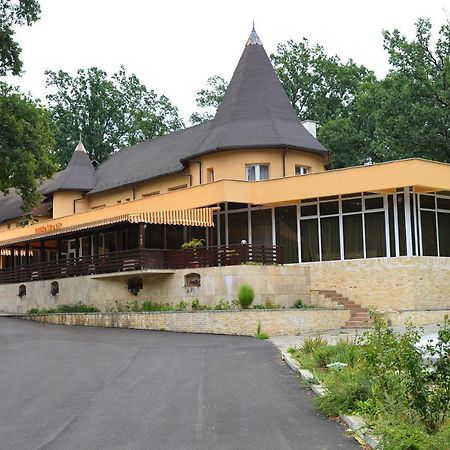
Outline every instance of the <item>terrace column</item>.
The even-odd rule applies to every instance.
[[[145,224],[141,222],[139,223],[138,234],[138,248],[141,249],[145,247]]]

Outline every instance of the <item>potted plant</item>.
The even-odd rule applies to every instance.
[[[188,261],[188,267],[199,267],[200,265],[199,261],[197,259],[197,249],[203,247],[204,245],[205,240],[203,239],[192,238],[191,241],[182,244],[181,248],[184,250],[188,250],[192,249],[193,257],[192,261]]]

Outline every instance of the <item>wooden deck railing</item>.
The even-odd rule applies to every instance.
[[[238,265],[247,263],[264,264],[282,264],[282,248],[277,246],[251,245],[245,245],[236,245],[209,247],[204,247],[196,249],[176,250],[144,249],[138,249],[115,252],[99,255],[81,257],[0,269],[0,284],[14,283],[98,274],[148,269],[174,269]]]

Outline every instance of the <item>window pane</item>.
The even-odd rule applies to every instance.
[[[382,257],[386,256],[386,243],[385,220],[383,211],[378,213],[365,214],[365,224],[366,246],[366,257],[370,258],[373,257]]]
[[[226,241],[225,234],[226,230],[225,223],[225,216],[226,215],[222,214],[220,216],[220,245],[226,245]]]
[[[438,209],[450,210],[450,198],[437,198],[437,205]]]
[[[402,256],[406,255],[406,232],[405,217],[404,194],[397,194],[398,220],[398,227],[399,243],[399,247],[400,255]]]
[[[378,197],[376,198],[366,198],[365,201],[365,208],[368,209],[379,209],[384,207],[383,202],[383,197]]]
[[[309,216],[316,216],[317,214],[317,205],[311,205],[307,206],[301,206],[300,211],[302,217]]]
[[[435,197],[426,195],[420,195],[420,208],[433,209],[435,209]]]
[[[347,200],[343,200],[342,203],[342,209],[344,213],[351,212],[357,212],[362,210],[362,201],[359,197],[358,199]]]
[[[291,263],[298,262],[298,253],[297,230],[297,215],[295,206],[290,206],[286,207],[281,207],[275,208],[276,234],[276,243],[283,248],[283,255],[284,263]]]
[[[391,256],[395,256],[395,242],[394,221],[393,200],[393,196],[389,194],[388,199],[388,204],[389,226],[390,248],[390,252]]]
[[[326,202],[324,203],[320,203],[319,207],[320,211],[320,215],[327,215],[338,214],[339,211],[338,202]]]
[[[247,169],[247,181],[256,181],[256,167],[254,166],[247,166],[246,171]]]
[[[322,253],[322,261],[336,260],[340,259],[339,232],[339,217],[328,217],[320,220],[321,231]]]
[[[440,256],[450,257],[450,213],[438,213],[439,238]]]
[[[423,255],[428,256],[437,256],[437,247],[436,224],[436,220],[435,213],[430,211],[421,211],[422,240]]]
[[[269,179],[269,166],[267,165],[261,165],[259,166],[260,172],[260,180],[265,180]]]
[[[344,258],[347,259],[363,258],[364,255],[363,250],[362,220],[362,215],[356,214],[358,215],[343,216],[344,234]]]
[[[248,212],[242,212],[240,213],[233,213],[228,215],[229,244],[240,244],[242,240],[248,241]]]
[[[307,220],[302,220],[300,225],[301,235],[301,248],[302,262],[306,262],[319,261],[319,252],[318,229],[318,219],[309,219]]]
[[[260,244],[270,246],[272,246],[272,215],[271,210],[257,210],[251,212],[252,239],[252,244]]]

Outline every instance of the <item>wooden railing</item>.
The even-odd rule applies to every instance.
[[[236,245],[209,247],[204,247],[196,249],[176,250],[144,249],[138,249],[115,252],[99,255],[80,257],[0,269],[0,284],[34,281],[108,273],[148,269],[173,269],[238,265],[247,263],[262,264],[282,264],[282,248],[277,246],[245,245]]]

